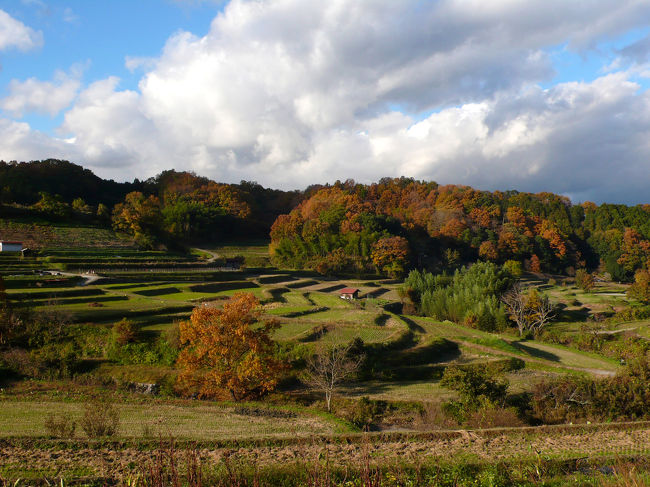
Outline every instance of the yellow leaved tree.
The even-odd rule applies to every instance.
[[[178,381],[183,385],[197,389],[201,397],[219,397],[226,391],[234,401],[238,401],[249,398],[259,397],[275,388],[285,368],[284,364],[277,358],[277,345],[271,338],[272,331],[278,328],[279,324],[274,321],[260,321],[261,315],[258,301],[251,293],[237,293],[223,305],[222,309],[204,306],[195,308],[189,320],[180,324],[180,340],[184,347],[180,353],[177,364],[182,370]]]

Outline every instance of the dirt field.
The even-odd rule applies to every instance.
[[[570,428],[564,427],[557,428],[467,431],[448,432],[414,435],[390,434],[382,436],[374,435],[331,438],[319,438],[270,442],[267,446],[229,447],[201,444],[196,445],[203,465],[207,468],[215,466],[226,457],[233,461],[260,466],[282,464],[317,462],[326,456],[333,465],[357,466],[367,457],[383,464],[394,462],[410,462],[423,463],[460,457],[477,461],[521,460],[533,458],[550,458],[569,459],[647,455],[650,451],[650,424],[646,423],[624,430],[616,427],[594,425]],[[10,477],[12,472],[34,473],[65,476],[65,472],[114,478],[132,473],[152,461],[159,452],[149,447],[139,444],[105,445],[80,442],[76,444],[46,441],[27,443],[23,440],[6,439],[0,442],[0,473]],[[178,454],[181,460],[185,454]]]

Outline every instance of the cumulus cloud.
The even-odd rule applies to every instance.
[[[21,117],[26,113],[36,113],[54,116],[71,104],[80,88],[81,84],[80,80],[83,70],[82,66],[74,66],[69,74],[62,71],[56,72],[52,81],[42,81],[35,78],[30,78],[23,81],[13,80],[9,83],[8,90],[9,94],[4,98],[0,99],[0,108],[17,117]]]
[[[0,50],[5,50],[11,48],[16,48],[23,51],[30,50],[41,46],[43,42],[43,37],[42,32],[36,31],[10,16],[6,11],[0,9]]]
[[[434,3],[411,0],[254,1],[232,0],[212,22],[209,33],[201,38],[184,31],[171,36],[158,59],[125,58],[127,69],[146,69],[137,90],[122,90],[116,77],[95,82],[79,93],[60,130],[75,139],[69,152],[104,175],[119,179],[147,177],[168,168],[189,169],[226,182],[252,178],[266,185],[288,188],[352,177],[362,181],[404,175],[493,189],[553,190],[581,199],[629,201],[645,196],[650,124],[648,95],[625,73],[615,71],[590,83],[565,83],[544,91],[539,85],[556,75],[547,50],[561,45],[578,52],[596,48],[598,43],[650,23],[650,4],[633,0],[595,0],[588,4],[558,0],[442,0]]]

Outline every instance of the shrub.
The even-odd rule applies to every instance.
[[[372,400],[365,396],[356,403],[354,408],[351,412],[349,419],[351,423],[360,428],[366,430],[371,429],[376,423],[380,421],[386,412],[388,407],[387,402],[382,400]]]
[[[590,292],[595,286],[595,281],[593,275],[589,273],[584,269],[577,269],[575,276],[575,282],[577,286],[581,289],[586,292]]]
[[[135,341],[137,336],[137,328],[129,319],[123,318],[122,320],[114,324],[111,331],[111,335],[114,342],[119,345],[124,345]]]
[[[99,400],[94,400],[89,402],[85,406],[84,413],[80,423],[82,429],[89,438],[96,438],[108,436],[113,436],[117,433],[119,426],[119,415],[117,410],[111,402]]]
[[[32,359],[40,365],[42,369],[40,376],[44,376],[56,378],[70,378],[74,373],[79,371],[81,365],[81,361],[79,355],[79,350],[75,343],[69,342],[67,343],[52,343],[31,352]]]
[[[546,423],[561,423],[571,421],[590,419],[609,420],[634,420],[650,417],[650,390],[647,386],[650,375],[650,357],[647,355],[632,362],[614,377],[597,380],[584,378],[568,377],[542,382],[535,387],[531,402],[534,416]]]
[[[76,422],[74,421],[68,416],[62,413],[60,414],[56,414],[50,413],[45,420],[45,427],[51,437],[66,438],[70,438],[74,437],[76,426]]]
[[[470,406],[477,406],[484,400],[494,403],[504,402],[506,395],[509,383],[504,379],[497,379],[496,374],[483,367],[468,367],[464,368],[456,366],[449,366],[445,371],[441,381],[441,385],[458,392],[463,403]]]
[[[492,428],[515,427],[525,426],[525,424],[520,418],[517,409],[513,407],[506,408],[498,407],[492,407],[483,405],[475,411],[468,414],[465,421],[465,426],[471,428]]]
[[[507,260],[503,265],[503,270],[509,273],[512,277],[516,278],[520,278],[523,272],[522,266],[521,262],[513,260]]]
[[[556,286],[557,284],[556,280],[552,278],[549,278],[547,282],[548,285],[551,286]]]
[[[461,400],[448,402],[443,405],[445,412],[461,423],[466,421],[471,413],[487,408],[503,407],[506,397],[509,384],[507,380],[498,378],[496,374],[484,367],[466,367],[450,366],[445,371],[441,381],[441,385],[457,392]]]

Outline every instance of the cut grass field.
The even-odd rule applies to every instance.
[[[244,404],[236,406],[224,403],[185,402],[168,403],[152,400],[142,404],[116,403],[120,421],[117,438],[148,438],[160,436],[194,440],[224,440],[236,438],[304,437],[314,435],[341,433],[350,430],[326,415],[305,412],[295,408],[270,408],[262,404]],[[72,402],[3,401],[0,411],[0,437],[48,437],[45,421],[49,414],[61,414],[79,423],[84,413],[84,404]],[[83,437],[83,430],[77,433]]]

